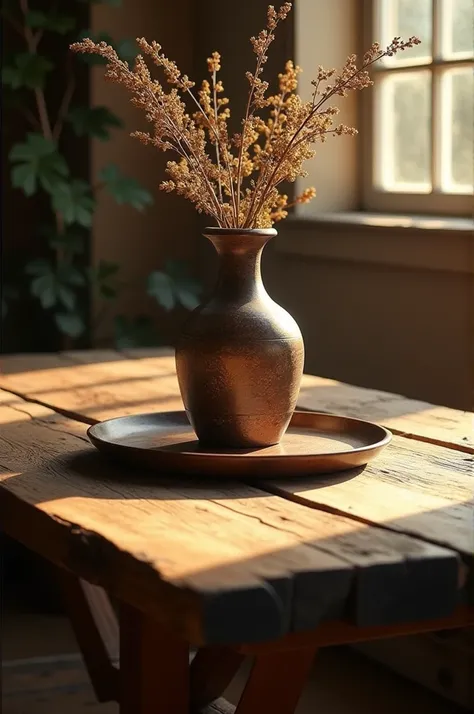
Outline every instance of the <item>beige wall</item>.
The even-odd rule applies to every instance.
[[[358,241],[363,241],[363,230],[354,235],[353,257],[300,256],[286,249],[293,229],[290,224],[281,228],[282,238],[267,248],[263,263],[264,278],[273,297],[289,309],[300,323],[307,346],[307,371],[460,408],[472,408],[473,370],[472,352],[474,292],[472,272],[443,269],[443,251],[448,265],[451,242],[448,236],[436,247],[442,257],[433,268],[429,239],[408,245],[400,264],[386,265],[358,255]],[[186,69],[195,63],[194,77],[203,77],[206,58],[214,48],[222,50],[226,88],[233,101],[234,112],[237,116],[247,90],[243,72],[253,65],[247,38],[262,28],[267,0],[225,3],[212,0],[194,5],[193,0],[185,0],[179,15],[165,9],[170,3],[140,0],[121,16],[117,34],[145,33],[148,37],[163,38],[163,44]],[[161,194],[154,209],[143,216],[108,205],[101,208],[95,230],[95,256],[122,257],[131,277],[141,277],[170,250],[190,257],[205,283],[211,285],[215,266],[211,250],[198,235],[198,225],[192,209],[183,202]],[[328,142],[316,159],[311,173],[320,194],[311,211],[317,212],[354,207],[357,200],[355,162],[358,140],[343,138],[338,142]],[[136,145],[122,134],[114,144],[95,146],[92,154],[96,166],[112,156],[151,187],[156,187],[163,167],[162,157]],[[298,8],[309,5],[322,16],[306,29],[300,22],[300,32],[307,32],[306,46],[318,48],[318,61],[331,65],[342,60],[348,52],[335,49],[336,29],[326,32],[322,14],[332,5],[341,13],[347,12],[352,0],[334,0],[330,3],[299,0]],[[95,79],[92,100],[106,99],[131,121],[135,115],[118,93]],[[267,65],[269,76],[275,76],[291,53],[291,39],[281,35]],[[339,164],[349,151],[349,173],[338,176]],[[94,8],[96,25],[104,12],[112,18],[113,12],[99,5]],[[138,292],[129,303],[130,311],[145,303]],[[305,63],[306,77],[310,77],[308,61],[301,50],[297,60]],[[377,237],[379,246],[390,237],[382,229]],[[319,241],[333,241],[331,232],[319,236]],[[416,267],[409,262],[410,251],[416,252]],[[354,107],[349,104],[348,113],[354,118]],[[349,32],[344,40],[357,39]],[[186,14],[192,4],[195,12]]]
[[[274,298],[286,307],[300,324],[306,343],[306,368],[309,372],[361,385],[404,394],[419,399],[463,409],[473,409],[474,366],[472,346],[473,326],[474,274],[428,269],[413,269],[401,266],[293,255],[273,249],[266,257],[264,268],[267,286]],[[357,234],[353,240],[364,240]]]
[[[358,31],[361,19],[357,12],[357,4],[352,0],[332,0],[328,2],[315,2],[311,0],[299,0],[295,5],[295,31],[297,40],[295,50],[296,61],[303,69],[300,79],[300,91],[304,99],[309,99],[312,91],[311,80],[316,76],[318,63],[327,68],[342,67],[349,53],[357,52],[360,39]],[[323,144],[317,145],[317,157],[306,167],[310,176],[297,182],[300,189],[313,185],[317,188],[317,200],[298,207],[297,214],[303,217],[310,217],[322,212],[352,210],[357,209],[359,200],[357,168],[358,138],[345,137],[331,137]],[[331,103],[341,108],[335,122],[358,128],[358,112],[357,97],[353,94],[345,98],[335,98]]]
[[[168,158],[150,147],[145,147],[128,135],[130,131],[145,127],[145,122],[139,111],[131,105],[124,89],[103,81],[103,67],[93,69],[91,84],[91,103],[95,105],[106,104],[126,122],[126,131],[115,131],[111,142],[93,141],[91,152],[91,171],[96,177],[101,167],[110,162],[116,163],[124,173],[135,177],[154,194],[155,204],[142,214],[127,206],[118,206],[110,197],[102,196],[94,221],[93,242],[93,260],[95,264],[101,259],[119,262],[121,266],[121,279],[131,286],[121,293],[118,303],[114,307],[117,313],[135,315],[144,311],[156,316],[163,322],[159,327],[163,334],[172,334],[172,324],[145,294],[145,278],[152,270],[160,268],[167,256],[192,259],[196,250],[196,215],[191,205],[173,196],[166,195],[158,190]],[[191,0],[179,0],[179,3],[154,0],[125,0],[119,9],[102,4],[91,5],[93,31],[105,30],[117,40],[142,36],[152,39],[161,39],[166,50],[178,63],[184,72],[191,72],[193,59]],[[110,314],[96,336],[99,343],[111,338]]]

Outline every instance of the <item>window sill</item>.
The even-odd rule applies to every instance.
[[[314,219],[290,218],[279,226],[279,235],[276,241],[276,250],[281,253],[331,260],[368,263],[413,269],[434,270],[468,274],[474,274],[474,223],[471,219],[424,216],[407,216],[354,212],[321,215]]]

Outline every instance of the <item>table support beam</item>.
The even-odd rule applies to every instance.
[[[297,651],[277,652],[260,655],[256,659],[247,683],[236,710],[236,714],[262,714],[262,712],[270,712],[274,714],[294,714],[297,705],[310,671],[316,652],[316,647],[310,647]]]
[[[147,617],[131,606],[122,603],[120,613],[120,714],[189,714],[189,647],[187,643],[179,639],[155,621]]]

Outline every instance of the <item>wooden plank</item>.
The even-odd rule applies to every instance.
[[[319,510],[324,509],[338,513],[350,514],[352,518],[365,522],[377,523],[385,528],[417,536],[458,550],[471,565],[474,558],[474,521],[473,517],[474,489],[473,457],[463,453],[422,442],[416,442],[396,436],[391,444],[378,459],[359,472],[347,472],[343,475],[325,476],[315,479],[274,480],[266,482],[265,487],[274,493]]]
[[[119,409],[121,414],[182,409],[183,407],[175,371],[174,357],[131,359],[126,359],[115,353],[88,351],[61,354],[46,360],[44,355],[32,356],[26,359],[8,356],[3,359],[3,369],[0,375],[0,387],[24,398],[51,407],[65,414],[90,423],[98,419],[113,418]],[[95,415],[98,405],[101,409],[99,418]],[[64,408],[66,401],[69,406]]]
[[[181,409],[182,405],[175,375],[174,354],[169,348],[147,348],[143,350],[127,350],[122,354],[109,350],[80,351],[51,355],[8,356],[3,358],[3,370],[0,376],[0,387],[10,389],[29,398],[34,397],[51,406],[59,407],[63,399],[62,389],[74,389],[70,410],[95,417],[94,407],[80,389],[85,386],[96,386],[96,399],[102,406],[102,419],[115,415],[114,406],[120,407],[122,414],[169,409]],[[343,414],[379,422],[396,433],[452,447],[470,453],[474,453],[474,419],[473,414],[410,399],[402,396],[345,384],[336,381],[304,374],[298,405],[302,408]],[[133,383],[146,397],[137,400]],[[72,364],[82,365],[80,370],[72,370]],[[64,371],[56,371],[62,364]]]
[[[0,409],[0,484],[0,519],[6,532],[56,563],[101,586],[118,597],[171,622],[193,642],[230,642],[277,637],[283,630],[315,627],[322,618],[340,614],[350,602],[352,622],[364,623],[402,620],[414,610],[421,619],[430,615],[421,581],[432,587],[431,604],[440,616],[454,610],[461,575],[457,552],[419,540],[307,508],[241,483],[189,483],[119,470],[101,459],[93,449],[85,446],[84,425],[45,411],[45,407],[23,403],[21,412],[6,406]],[[29,417],[40,409],[41,417]]]
[[[388,449],[371,465],[354,479],[354,472],[327,478],[307,479],[289,483],[276,482],[267,486],[275,493],[320,509],[332,509],[349,516],[412,534],[455,548],[471,559],[474,548],[474,526],[471,518],[473,486],[472,482],[473,464],[471,457],[455,450],[442,449],[426,443],[395,437]],[[71,368],[70,384],[59,392],[46,394],[46,399],[55,406],[72,412],[78,410],[91,422],[140,409],[143,401],[150,393],[154,379],[133,383],[133,399],[135,403],[124,408],[123,384],[114,384],[106,394],[101,392],[93,378],[88,386],[84,381],[79,394],[75,388],[76,372]],[[171,357],[161,357],[131,360],[122,364],[133,373],[134,365],[139,364],[146,370],[172,370]],[[156,388],[162,399],[161,406],[170,409],[174,399],[179,399],[177,383],[173,377],[164,390]],[[151,402],[155,409],[160,409],[160,401]]]
[[[396,433],[444,445],[449,445],[469,453],[474,453],[474,416],[472,412],[467,412],[440,406],[390,393],[347,384],[333,380],[304,374],[298,403],[298,407],[345,415],[379,422]],[[174,370],[174,351],[168,348],[125,349],[121,354],[139,361],[143,364],[146,357],[146,365],[158,368],[166,365],[170,370]]]
[[[22,354],[9,355],[0,355],[0,374],[3,376],[25,373],[47,371],[66,366],[68,362],[63,356],[57,353],[39,353],[35,354],[27,353]]]
[[[337,381],[304,374],[297,406],[307,409],[345,415],[377,422],[383,425],[399,435],[411,436],[417,439],[452,447],[468,453],[474,453],[474,416],[472,412],[466,412],[407,398],[403,396],[345,384]]]
[[[374,523],[389,529],[408,533],[457,549],[471,563],[474,550],[474,526],[472,520],[472,460],[462,452],[439,448],[432,445],[396,437],[384,454],[361,474],[347,472],[341,476],[311,480],[269,483],[265,488],[285,498],[296,500],[319,510],[329,510],[346,515],[355,520]],[[88,405],[89,421],[123,414],[123,404],[120,400],[120,385],[115,386],[116,391],[107,395],[105,406],[94,382],[90,387],[83,385],[81,400]],[[171,369],[170,357],[135,359],[132,364],[142,364],[146,370]],[[66,389],[54,395],[55,403],[63,408],[74,409],[78,406],[74,389]],[[149,394],[151,380],[146,383],[134,383],[133,399],[139,402],[141,395]],[[420,576],[427,593],[431,587],[431,579]],[[177,390],[177,384],[170,384],[170,391]],[[377,618],[377,611],[373,609],[373,615]],[[302,615],[301,626],[305,623]]]

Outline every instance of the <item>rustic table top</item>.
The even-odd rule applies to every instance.
[[[473,466],[474,442],[473,415],[321,378],[304,376],[299,406],[378,421],[392,430],[395,438],[382,455],[365,469],[328,476],[258,482],[185,480],[121,468],[108,463],[88,444],[86,426],[119,415],[182,408],[172,354],[165,350],[136,350],[125,353],[110,351],[71,352],[54,355],[19,355],[2,357],[0,379],[0,522],[3,530],[33,550],[149,614],[158,616],[193,643],[266,640],[290,632],[314,629],[321,621],[341,617],[358,626],[385,625],[451,615],[459,602],[474,601],[472,584],[474,571]]]

